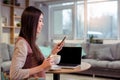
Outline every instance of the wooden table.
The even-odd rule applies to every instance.
[[[72,73],[77,72],[84,71],[90,68],[92,66],[90,64],[85,62],[81,62],[81,65],[80,66],[73,69],[66,69],[52,70],[48,71],[48,73],[53,73],[53,80],[60,80],[60,74],[65,73]]]

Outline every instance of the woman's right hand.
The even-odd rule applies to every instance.
[[[45,69],[49,69],[50,68],[52,64],[51,65],[51,60],[52,59],[48,58],[44,60],[41,66]]]
[[[49,70],[52,65],[51,63],[51,59],[49,58],[48,58],[44,60],[42,64],[36,67],[31,68],[30,71],[30,75],[36,74],[37,73],[41,71],[45,71]]]

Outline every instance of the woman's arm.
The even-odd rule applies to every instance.
[[[13,79],[21,79],[29,77],[29,69],[22,69],[22,68],[24,65],[26,60],[27,54],[27,46],[25,41],[24,40],[20,40],[16,43],[15,47],[12,59],[12,61],[10,69],[10,78]]]
[[[56,44],[52,50],[50,55],[54,55],[58,53],[62,48],[64,46],[64,42]]]

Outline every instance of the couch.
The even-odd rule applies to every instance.
[[[13,52],[14,48],[14,46],[9,44],[4,43],[0,43],[1,47],[1,58],[2,60],[0,64],[1,64],[1,80],[8,80],[8,78],[7,74],[9,74],[10,66]],[[5,75],[6,75],[6,76],[5,77]]]
[[[82,57],[82,61],[85,62],[86,62],[90,63],[92,67],[91,68],[87,70],[82,72],[78,72],[77,74],[85,74],[89,75],[100,76],[107,77],[116,78],[120,79],[120,43],[112,44],[97,44],[83,43],[82,46],[83,49],[86,54],[86,55]]]
[[[10,66],[13,52],[14,48],[14,46],[9,44],[3,43],[1,43],[1,57],[2,55],[1,59],[2,57],[1,70],[3,72],[8,72],[10,70]]]
[[[83,43],[82,45],[74,44],[76,45],[71,44],[67,44],[64,46],[73,46],[71,47],[76,46],[74,47],[79,46],[83,47],[82,48],[82,60],[83,62],[87,62],[91,64],[92,66],[91,68],[85,71],[76,73],[76,74],[80,74],[100,76],[109,77],[116,78],[120,78],[120,43],[114,44],[95,44]],[[2,57],[1,70],[3,72],[9,72],[10,68],[11,61],[14,48],[14,46],[10,44],[2,43],[1,44],[1,53]],[[51,48],[49,47],[41,46],[39,47],[44,54],[45,57],[47,57],[51,51]]]

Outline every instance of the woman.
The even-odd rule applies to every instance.
[[[45,71],[50,68],[52,64],[51,65],[52,61],[50,58],[45,59],[43,55],[36,44],[36,40],[38,35],[41,31],[43,24],[44,26],[43,21],[43,15],[42,11],[34,7],[30,6],[26,8],[23,12],[21,20],[21,28],[18,39],[16,40],[14,52],[12,60],[12,63],[10,69],[10,78],[13,80],[19,80],[24,79],[26,80],[32,78],[41,78],[45,79]],[[51,53],[52,54],[57,54],[57,52],[59,52],[63,46],[63,44],[59,45],[58,43],[53,49]]]

